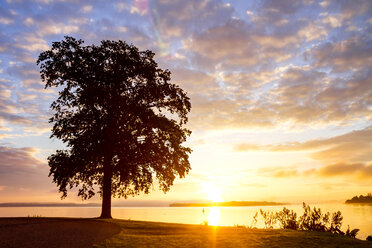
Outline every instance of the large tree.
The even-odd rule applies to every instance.
[[[66,145],[66,150],[58,150],[48,158],[50,174],[62,193],[62,198],[67,197],[67,190],[75,187],[79,188],[78,195],[85,199],[92,198],[97,190],[102,197],[102,218],[111,218],[111,197],[126,197],[148,192],[157,180],[160,189],[167,193],[177,176],[183,177],[190,171],[189,156],[191,149],[182,145],[191,132],[185,128],[188,113],[191,107],[190,100],[182,89],[170,82],[170,72],[159,68],[154,59],[154,53],[148,50],[143,51],[122,41],[103,40],[100,45],[83,46],[83,41],[66,36],[64,40],[53,43],[51,49],[40,54],[37,63],[40,67],[41,78],[47,87],[56,87],[59,91],[59,97],[50,105],[55,114],[49,119],[53,126],[51,136],[62,140]]]

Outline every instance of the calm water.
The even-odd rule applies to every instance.
[[[202,224],[205,220],[211,225],[231,226],[240,225],[251,226],[255,213],[262,209],[266,211],[277,211],[282,210],[283,206],[271,206],[267,207],[221,207],[205,208],[203,214],[203,208],[193,207],[116,207],[112,209],[113,218],[136,220],[165,222],[195,224]],[[342,229],[346,230],[349,224],[351,229],[360,228],[357,238],[364,239],[369,235],[372,235],[372,205],[357,205],[335,204],[320,204],[316,206],[321,208],[323,213],[328,211],[333,212],[340,210],[344,218],[343,222]],[[0,207],[0,217],[17,217],[28,216],[57,217],[96,217],[100,215],[100,207],[94,207],[84,208],[82,207]],[[295,210],[301,216],[303,212],[302,205],[288,205],[287,208]],[[264,227],[262,222],[259,217],[256,227]]]

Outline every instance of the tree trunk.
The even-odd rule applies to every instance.
[[[103,185],[102,192],[102,210],[100,218],[112,218],[111,213],[111,188],[112,184],[111,179],[112,181],[112,173],[111,156],[107,156],[107,158],[105,158],[104,165]]]

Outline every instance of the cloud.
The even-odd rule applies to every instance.
[[[304,39],[305,39],[306,42],[311,42],[311,41],[323,39],[327,37],[328,35],[327,29],[322,26],[310,22],[308,25],[302,28],[298,31],[298,36]]]
[[[161,38],[165,39],[177,37],[186,36],[191,33],[200,31],[226,22],[231,19],[233,13],[233,9],[219,1],[203,1],[193,0],[187,1],[177,0],[175,1],[152,1],[147,8],[147,17],[151,18],[156,28],[159,31]]]
[[[269,167],[265,167],[267,168],[262,168],[257,171],[258,175],[265,176],[265,177],[284,178],[288,178],[297,177],[301,174],[300,173],[296,168],[287,168]]]
[[[218,84],[217,80],[214,75],[208,74],[202,71],[194,70],[187,69],[182,67],[173,68],[171,77],[173,82],[179,84],[184,90],[192,95],[197,95],[199,94],[204,96],[208,95],[212,95],[216,93],[220,88]]]
[[[47,121],[48,117],[46,116],[49,106],[48,92],[32,92],[33,89],[39,89],[43,87],[38,80],[33,80],[32,78],[35,73],[35,71],[26,66],[13,65],[10,70],[8,67],[7,71],[18,75],[19,76],[24,75],[24,77],[29,79],[25,81],[17,82],[4,79],[0,80],[0,122],[3,127],[8,130],[13,130],[16,126],[18,134],[6,134],[2,135],[2,138],[16,137],[21,134],[26,135],[34,133],[44,133],[51,130]],[[28,90],[21,90],[23,85]]]
[[[372,5],[370,1],[366,0],[357,0],[352,2],[345,0],[343,0],[339,2],[338,1],[334,2],[332,2],[333,6],[336,6],[340,8],[341,13],[345,19],[351,19],[360,16],[364,15],[368,12],[370,14],[372,9]]]
[[[257,49],[254,46],[254,42],[250,39],[249,29],[246,28],[244,23],[237,21],[232,21],[223,26],[212,28],[203,33],[192,35],[194,36],[184,42],[184,48],[194,52],[198,55],[203,57],[198,60],[205,58],[210,63],[225,63],[233,65],[239,65],[243,64],[247,66],[251,66],[257,63],[259,54]]]
[[[324,124],[345,122],[349,121],[351,122],[363,119],[371,119],[371,113],[369,108],[372,91],[372,85],[368,83],[371,77],[371,71],[357,73],[347,79],[343,78],[330,78],[326,73],[316,69],[311,69],[307,67],[302,68],[291,68],[282,74],[277,87],[272,89],[269,93],[270,102],[268,102],[269,108],[275,110],[281,121],[290,121],[297,124]]]
[[[194,34],[188,38],[183,40],[183,49],[189,51],[187,55],[198,66],[204,70],[214,74],[217,80],[222,80],[220,93],[232,102],[221,111],[214,110],[199,116],[208,116],[204,121],[211,121],[209,125],[229,128],[258,126],[265,127],[280,126],[284,123],[300,126],[326,126],[331,124],[350,123],[371,118],[369,101],[372,90],[367,82],[371,77],[369,70],[366,66],[371,63],[368,49],[370,41],[360,33],[352,38],[348,38],[344,43],[338,47],[337,43],[326,42],[329,35],[335,35],[330,26],[322,21],[327,15],[316,16],[313,20],[304,18],[294,21],[285,22],[280,25],[286,25],[285,31],[271,24],[267,24],[269,19],[279,21],[283,20],[292,13],[305,11],[306,5],[296,3],[291,8],[280,2],[264,1],[263,6],[258,12],[265,14],[255,20],[253,25],[242,20],[230,20],[224,24],[216,26]],[[301,49],[305,51],[305,56],[311,64],[303,66],[290,66],[280,73],[279,68],[274,62],[281,62],[293,59],[298,54],[302,54]],[[263,85],[261,80],[253,77],[255,72],[267,70],[273,72],[264,82],[268,85]],[[205,99],[209,105],[219,107],[224,100],[219,97]],[[227,107],[230,114],[229,121],[221,117],[227,112]],[[270,26],[270,31],[260,26],[260,22]],[[327,67],[333,68],[333,73],[327,73]],[[247,100],[239,102],[242,97]],[[316,41],[315,45],[308,45]]]
[[[25,19],[23,23],[27,26],[30,26],[34,25],[35,22],[33,18],[29,17]]]
[[[12,23],[15,22],[11,19],[6,17],[0,17],[0,23],[3,24],[7,25]]]
[[[263,148],[263,147],[258,145],[252,144],[241,143],[234,146],[234,151],[241,152],[249,151],[253,151],[262,150]]]
[[[371,157],[372,151],[372,125],[363,129],[352,131],[348,133],[330,138],[311,140],[304,142],[293,142],[278,144],[259,145],[246,143],[242,143],[234,145],[233,150],[237,152],[261,151],[274,152],[306,152],[306,156],[314,161],[312,166],[313,168],[309,170],[304,168],[299,172],[298,168],[282,169],[271,169],[260,171],[260,173],[264,172],[273,177],[290,177],[298,175],[317,175],[324,176],[331,175],[334,170],[335,176],[338,166],[340,169],[340,173],[336,175],[347,175],[343,171],[349,169],[353,171],[352,176],[363,178],[368,177],[371,167],[370,167],[372,161]],[[318,171],[317,174],[313,172]]]
[[[38,32],[40,36],[50,35],[57,34],[62,34],[66,35],[74,33],[76,33],[79,31],[79,27],[76,25],[67,25],[63,23],[54,23],[56,24],[52,24],[46,25],[39,29]]]
[[[93,6],[91,5],[87,5],[83,6],[81,10],[82,10],[83,13],[88,13],[92,11],[93,10]]]
[[[23,172],[30,172],[39,166],[42,166],[44,163],[34,157],[34,155],[38,150],[34,148],[29,147],[21,148],[13,148],[4,146],[0,146],[0,157],[2,162],[0,169],[0,174],[10,174]]]
[[[223,121],[226,127],[251,126],[269,127],[274,125],[279,126],[284,123],[300,126],[315,125],[324,125],[353,122],[359,120],[372,118],[370,110],[372,91],[372,85],[367,83],[371,77],[369,72],[359,74],[347,79],[331,78],[325,72],[307,67],[297,67],[291,66],[284,71],[276,70],[268,74],[254,72],[248,73],[237,73],[214,75],[216,81],[222,80],[224,85],[215,84],[214,88],[208,91],[208,97],[200,98],[200,104],[206,103],[210,106],[214,106],[213,112],[207,109],[202,114],[202,105],[199,105],[199,98],[193,97],[198,113],[194,112],[200,116],[210,116],[210,118],[202,120],[206,122],[211,119],[210,125],[216,126]],[[229,113],[229,123],[220,119],[225,113]],[[277,84],[270,84],[270,82],[278,80]]]
[[[323,87],[325,80],[325,73],[314,70],[307,67],[303,68],[290,68],[281,75],[278,86],[272,90],[269,94],[271,94],[270,99],[272,100],[268,103],[278,113],[278,117],[284,120],[291,121],[295,123],[309,123],[313,121],[318,121],[324,118],[326,113],[320,104],[314,104],[314,98]]]
[[[240,20],[232,20],[220,26],[210,28],[204,32],[196,33],[191,37],[183,41],[184,49],[194,52],[195,60],[202,67],[209,68],[208,64],[219,65],[223,68],[244,68],[246,69],[267,63],[284,61],[292,56],[289,50],[293,50],[297,41],[296,33],[286,33],[280,32],[272,34],[267,34],[258,30],[252,26]]]
[[[310,51],[310,56],[314,59],[316,67],[329,67],[335,71],[333,72],[344,72],[350,70],[354,71],[363,69],[367,67],[372,63],[372,43],[370,39],[366,37],[353,37],[348,39],[337,42],[327,42],[319,45]]]
[[[365,142],[363,141],[361,142],[355,142],[341,143],[329,148],[316,152],[312,153],[310,157],[316,160],[319,160],[325,162],[364,162],[371,161],[370,155],[372,151],[372,143],[369,141]]]
[[[325,8],[326,6],[327,8],[330,4],[330,1],[328,0],[329,1],[326,0],[321,2],[318,4]]]
[[[298,174],[297,170],[278,170],[278,172],[277,170],[273,176],[277,178],[281,178],[294,177],[298,176]]]
[[[297,12],[302,8],[304,3],[301,3],[301,1],[292,0],[286,1],[264,0],[258,11],[257,16],[256,22],[257,22],[262,25],[266,23],[267,24],[275,24],[279,22],[284,19],[287,19],[290,15],[294,15]]]
[[[24,49],[30,52],[34,52],[39,51],[39,52],[50,49],[46,41],[43,39],[33,34],[29,34],[25,35],[23,34],[22,36],[18,36],[14,38],[15,43],[16,42],[14,46],[17,47]],[[54,27],[48,27],[49,29]]]
[[[342,26],[342,21],[343,21],[341,16],[336,16],[338,15],[334,16],[327,15],[322,19],[322,23],[328,25],[333,28],[337,28]]]
[[[19,114],[22,110],[21,106],[15,102],[12,98],[13,86],[11,86],[9,81],[5,80],[0,80],[0,107],[1,105],[0,112],[0,120],[2,123],[6,121],[7,121],[13,124],[26,125],[32,124],[31,123],[31,121],[27,118],[26,118]]]
[[[362,164],[359,163],[355,164],[350,164],[341,163],[337,164],[334,164],[322,167],[322,168],[318,170],[318,174],[321,176],[325,177],[346,176],[356,176],[362,178],[371,178],[372,176],[372,165]]]
[[[9,196],[22,195],[22,191],[25,189],[29,189],[34,194],[44,193],[48,192],[55,187],[52,183],[52,181],[48,176],[48,167],[45,162],[35,157],[36,153],[40,150],[30,147],[16,148],[7,146],[0,144],[0,176],[1,188],[4,189],[3,197]]]
[[[284,123],[300,126],[326,125],[348,121],[353,122],[365,118],[371,118],[369,112],[370,86],[355,81],[366,82],[371,78],[366,65],[370,63],[368,54],[369,40],[365,38],[366,30],[354,34],[355,39],[347,35],[340,39],[327,23],[323,23],[324,18],[337,17],[342,19],[340,30],[346,25],[358,25],[350,16],[358,16],[367,22],[369,18],[366,11],[362,12],[342,1],[337,8],[314,2],[284,1],[263,1],[258,5],[249,5],[248,9],[255,14],[247,19],[238,15],[239,9],[234,4],[226,5],[219,1],[196,1],[151,1],[148,6],[136,2],[125,2],[104,6],[98,3],[75,2],[68,4],[61,2],[49,2],[47,12],[44,5],[36,15],[32,12],[20,12],[16,15],[4,10],[4,17],[15,19],[16,36],[10,37],[5,33],[0,36],[1,48],[12,60],[25,63],[12,68],[4,69],[5,73],[21,78],[22,90],[42,91],[39,76],[34,65],[38,53],[49,48],[51,41],[60,40],[66,34],[76,35],[85,40],[86,44],[97,43],[103,39],[123,39],[144,49],[154,50],[165,68],[171,68],[173,79],[181,84],[191,96],[193,105],[190,122],[194,128],[231,128],[254,127],[269,128],[280,126]],[[336,74],[330,75],[324,67],[333,67],[335,73],[348,71],[349,78]],[[301,61],[304,50],[308,65],[294,67],[289,64]],[[102,9],[102,14],[98,16],[92,11],[81,12],[86,6],[86,10]],[[144,11],[143,15],[131,12],[132,6]],[[319,15],[320,10],[330,12],[326,15]],[[353,74],[354,70],[360,72],[364,69],[368,72]],[[122,14],[129,15],[126,19],[121,18]],[[49,12],[59,13],[52,17]],[[328,44],[331,38],[337,41]],[[327,9],[332,7],[335,11],[331,12]],[[363,1],[360,5],[368,7]],[[364,95],[358,98],[358,92]],[[339,82],[344,82],[341,88]],[[36,104],[33,109],[39,109]]]
[[[296,178],[300,177],[307,178],[305,177],[320,178],[337,178],[347,180],[351,180],[351,182],[359,182],[359,180],[370,180],[372,177],[372,164],[358,163],[338,163],[334,164],[325,165],[320,167],[307,170],[302,170],[294,168],[273,168],[269,167],[267,168],[262,168],[257,171],[258,175],[268,177],[279,178]]]

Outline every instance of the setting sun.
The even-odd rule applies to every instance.
[[[206,182],[208,183],[203,184],[203,191],[206,196],[205,199],[206,199],[213,202],[222,202],[223,200],[222,196],[222,192],[220,188],[215,185],[215,184],[211,182]]]

